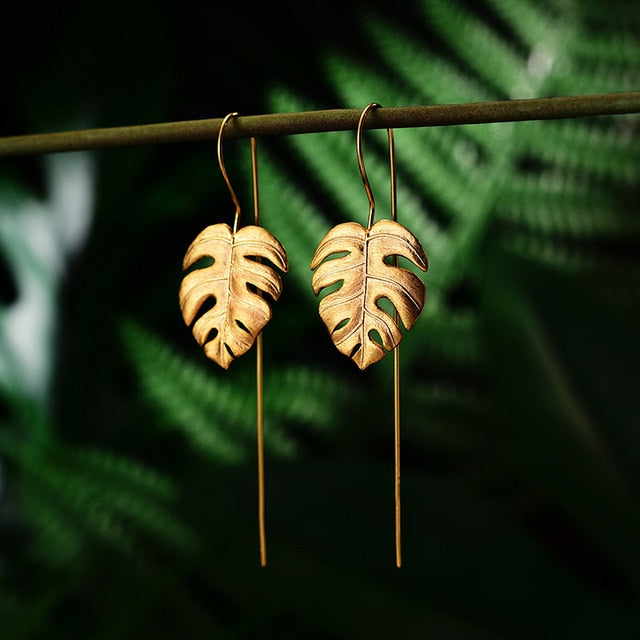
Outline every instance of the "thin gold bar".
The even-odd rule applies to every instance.
[[[367,118],[366,129],[427,127],[514,121],[539,120],[636,113],[640,112],[640,90],[614,93],[435,105],[378,108]],[[205,141],[210,142],[222,123],[222,118],[195,120],[4,137],[0,138],[0,156],[13,156],[105,148]],[[225,132],[226,138],[267,137],[335,131],[356,130],[361,109],[334,109],[292,113],[252,115],[235,117]]]
[[[396,565],[399,569],[402,565],[401,538],[401,495],[400,472],[400,357],[399,344],[394,348],[394,440],[395,450],[394,454],[395,468],[394,478],[395,504],[395,531],[396,553]]]
[[[401,498],[400,475],[400,352],[398,343],[394,350],[394,470],[394,490],[395,512],[395,541],[396,563],[397,568],[402,567],[401,536]],[[388,132],[390,175],[391,205],[391,219],[397,223],[397,195],[395,154],[393,130],[389,127]],[[395,322],[399,324],[399,317],[397,309],[394,313]],[[398,265],[397,255],[394,259],[394,265]]]
[[[263,353],[262,332],[256,337],[256,385],[257,407],[257,447],[258,469],[258,514],[260,561],[261,566],[265,567],[267,563],[266,544],[265,509],[264,450],[264,422],[263,399]],[[253,189],[254,223],[258,226],[260,221],[258,180],[257,146],[255,137],[251,137],[251,156]]]
[[[267,563],[266,542],[265,511],[264,446],[263,396],[263,357],[262,332],[257,336],[256,345],[256,373],[257,395],[257,446],[258,468],[258,513],[259,535],[260,561],[261,566],[265,567]]]

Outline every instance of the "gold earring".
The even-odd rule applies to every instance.
[[[223,133],[226,123],[238,113],[230,113],[224,119],[219,130],[217,147],[219,166],[235,206],[235,214],[233,230],[225,223],[210,225],[197,236],[188,249],[183,260],[183,269],[194,267],[203,259],[208,259],[210,264],[190,271],[182,280],[179,295],[180,306],[185,323],[192,328],[192,333],[209,358],[227,370],[233,360],[247,352],[271,317],[271,308],[260,292],[268,294],[276,301],[282,292],[282,279],[273,267],[260,261],[265,259],[286,273],[288,267],[286,252],[278,240],[264,228],[254,225],[237,228],[241,212],[238,200],[229,180],[224,163],[222,149]],[[213,306],[200,313],[207,301],[213,302]],[[257,172],[252,162],[255,191]]]
[[[392,130],[388,129],[390,151],[392,219],[374,222],[375,202],[363,162],[361,142],[363,121],[368,112],[379,105],[371,102],[361,113],[357,131],[357,160],[369,203],[369,216],[367,229],[355,222],[342,223],[330,230],[321,241],[312,260],[311,269],[315,271],[312,278],[312,287],[317,296],[323,289],[342,281],[340,288],[328,294],[320,301],[319,312],[338,350],[352,359],[361,370],[382,359],[387,351],[393,350],[403,338],[397,318],[392,317],[377,302],[385,298],[391,302],[405,327],[412,328],[424,305],[425,289],[421,280],[412,272],[397,266],[396,256],[403,256],[424,272],[429,266],[423,247],[414,235],[396,221],[395,159]],[[345,254],[328,260],[332,255],[341,253]]]
[[[265,517],[262,356],[262,330],[272,317],[272,311],[263,294],[277,301],[282,291],[282,279],[273,265],[284,272],[288,269],[287,255],[282,245],[273,235],[259,225],[259,206],[256,138],[251,138],[252,175],[255,224],[237,228],[241,212],[238,199],[229,180],[223,158],[222,143],[225,126],[237,113],[233,112],[224,117],[219,130],[217,144],[218,164],[235,206],[233,229],[224,223],[210,225],[199,234],[188,248],[183,261],[183,270],[193,269],[183,277],[179,293],[179,302],[184,321],[208,357],[226,370],[233,360],[247,352],[256,343],[258,479],[258,508],[260,561],[262,566],[266,566]]]
[[[388,129],[391,188],[391,220],[385,219],[374,223],[375,203],[362,157],[362,131],[364,120],[369,111],[380,106],[375,102],[362,109],[357,128],[356,145],[358,165],[369,203],[369,213],[367,229],[355,222],[342,223],[330,230],[320,242],[311,262],[313,292],[318,296],[324,288],[339,285],[319,302],[319,312],[337,349],[352,359],[361,370],[382,359],[387,351],[394,351],[394,401],[396,566],[401,567],[400,505],[400,402],[399,344],[403,337],[399,321],[409,330],[414,324],[424,306],[425,292],[424,284],[413,272],[398,266],[398,256],[406,258],[422,271],[428,271],[428,261],[422,245],[412,233],[397,222],[395,153],[393,131]],[[385,298],[394,307],[393,316],[383,306]]]

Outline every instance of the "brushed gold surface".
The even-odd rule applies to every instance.
[[[268,294],[275,302],[282,292],[282,279],[273,265],[286,273],[288,266],[286,252],[278,240],[264,228],[253,225],[244,226],[234,233],[227,224],[220,223],[206,227],[196,238],[187,250],[183,262],[183,269],[187,270],[204,257],[213,259],[213,263],[203,268],[196,268],[185,275],[180,286],[179,302],[185,324],[191,327],[194,337],[203,348],[207,357],[226,369],[234,359],[247,352],[272,315],[271,309],[263,294]],[[214,301],[211,307],[201,313],[203,305],[210,300]]]
[[[412,233],[400,224],[391,220],[379,220],[368,230],[356,222],[342,223],[331,229],[319,244],[311,263],[313,292],[317,295],[325,288],[340,283],[340,287],[326,295],[319,303],[319,312],[338,350],[352,359],[361,370],[380,360],[402,340],[400,325],[377,303],[382,299],[387,298],[395,308],[404,327],[410,329],[417,319],[424,305],[425,289],[423,282],[410,270],[386,263],[385,259],[392,256],[404,257],[426,273],[429,262],[422,246]],[[377,332],[380,342],[372,332]]]

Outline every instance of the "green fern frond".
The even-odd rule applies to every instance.
[[[427,103],[453,103],[494,100],[497,95],[471,74],[466,74],[459,68],[438,54],[424,47],[424,43],[396,28],[392,24],[372,14],[363,17],[363,28],[368,38],[376,43],[376,48],[382,65],[409,90],[420,96]],[[333,63],[331,69],[337,66]],[[471,134],[476,128],[471,128]]]
[[[352,189],[353,182],[360,180],[355,155],[355,145],[351,135],[340,132],[310,136],[297,136],[292,138],[290,142],[291,147],[319,183],[332,185],[329,195],[335,202],[336,211],[342,216],[350,219],[365,217],[368,206],[364,190],[359,194]],[[270,107],[276,111],[280,109],[302,111],[310,109],[310,104],[290,92],[277,91],[270,94],[269,99]],[[317,243],[332,224],[332,216],[328,214],[322,235],[315,239]]]
[[[473,70],[484,83],[498,91],[503,97],[514,98],[534,97],[537,87],[527,69],[526,61],[521,58],[511,43],[505,41],[479,18],[461,5],[444,0],[425,0],[423,10],[430,25],[436,29],[441,37],[446,41],[460,61]]]
[[[482,195],[487,192],[487,177],[481,168],[476,167],[477,152],[461,128],[442,127],[440,128],[411,130],[411,136],[399,132],[396,152],[399,180],[402,185],[402,173],[406,173],[425,194],[434,199],[443,210],[454,214],[454,218],[465,220],[482,214],[486,208]],[[402,93],[400,88],[377,76],[373,70],[355,64],[351,71],[359,77],[359,84],[349,83],[349,76],[335,72],[335,59],[329,57],[327,65],[334,89],[346,104],[366,104],[367,96],[393,94],[398,102],[408,102],[412,98]],[[366,159],[367,171],[373,184],[378,183],[386,185],[385,178],[388,182],[388,162],[385,151],[378,150],[376,154],[369,153]],[[422,212],[413,217],[412,224],[424,225]],[[355,153],[352,139],[347,141],[351,144],[351,157]],[[466,188],[451,188],[457,183],[464,184]],[[435,228],[424,228],[425,233],[433,233]],[[311,158],[309,153],[304,158]]]
[[[613,92],[636,87],[640,81],[640,72],[638,68],[638,48],[627,26],[621,20],[612,30],[618,33],[599,40],[599,32],[585,30],[586,17],[576,14],[569,2],[559,6],[557,11],[542,10],[526,2],[517,5],[506,0],[490,0],[488,6],[500,16],[529,51],[526,60],[514,51],[514,43],[506,41],[467,9],[458,5],[437,0],[425,3],[425,12],[431,24],[437,28],[462,62],[467,65],[487,84],[499,88],[506,97],[533,97],[540,94],[542,87],[553,88],[553,92],[565,95]],[[594,4],[588,3],[587,12]]]
[[[347,402],[355,400],[356,393],[353,386],[335,376],[303,366],[291,366],[265,373],[264,388],[264,401],[265,413],[283,421],[290,421],[303,423],[314,429],[325,430],[332,428],[339,420],[341,411]]]
[[[481,194],[485,191],[486,175],[483,167],[479,167],[477,163],[478,155],[474,145],[460,132],[450,128],[450,130],[427,129],[411,136],[403,136],[396,146],[396,154],[399,171],[404,171],[414,184],[422,189],[424,193],[433,199],[441,209],[451,214],[452,220],[458,221],[479,215],[482,209]],[[465,189],[452,189],[451,184],[463,182]],[[382,162],[378,160],[379,165],[384,166]]]
[[[123,487],[135,486],[137,491],[165,499],[172,500],[177,498],[177,492],[174,483],[168,478],[149,467],[133,462],[127,458],[121,456],[108,454],[103,450],[85,448],[79,449],[65,448],[58,450],[56,456],[70,472],[84,474],[99,473],[103,481],[113,487],[125,486]]]
[[[21,477],[18,493],[21,506],[21,516],[30,526],[34,533],[34,538],[30,545],[31,553],[36,556],[42,556],[44,561],[51,566],[61,566],[71,562],[81,556],[86,540],[82,525],[63,511],[48,493],[44,492],[39,482],[29,476]]]
[[[558,38],[560,17],[554,12],[545,11],[539,4],[530,2],[514,2],[510,0],[488,0],[488,5],[511,29],[514,35],[529,49],[547,48],[555,48]]]
[[[616,31],[622,28],[628,29],[633,33],[634,27],[640,27],[640,15],[636,9],[635,3],[627,0],[608,0],[604,2],[595,1],[585,2],[581,0],[546,0],[556,11],[570,16],[575,20],[579,19],[589,30],[586,35],[591,35],[606,32]]]
[[[640,217],[629,211],[621,211],[612,204],[596,194],[594,198],[570,198],[563,194],[544,194],[537,192],[528,199],[522,196],[496,208],[496,215],[500,220],[512,225],[517,225],[531,233],[547,236],[562,236],[575,240],[606,240],[623,239],[628,241],[634,238],[640,239]]]
[[[613,128],[605,129],[600,126],[591,125],[581,122],[560,121],[547,123],[533,122],[523,123],[518,135],[523,141],[523,154],[570,171],[578,171],[589,174],[596,178],[612,178],[621,183],[634,184],[640,176],[640,151],[626,133]]]
[[[254,414],[251,404],[247,402],[248,390],[234,383],[220,379],[179,355],[165,343],[133,322],[125,322],[122,327],[122,334],[126,350],[137,374],[144,393],[159,411],[163,421],[168,427],[176,429],[183,433],[197,450],[222,463],[236,463],[248,457],[248,440]]]
[[[417,364],[421,361],[431,362],[454,371],[467,373],[480,371],[484,355],[477,314],[472,309],[466,310],[454,311],[437,304],[430,304],[427,297],[427,303],[411,337],[412,350],[403,349],[403,361],[408,365]]]
[[[578,247],[554,238],[545,238],[532,235],[525,231],[511,229],[509,233],[504,233],[500,239],[500,244],[506,251],[560,270],[570,274],[577,274],[596,269],[607,269],[607,263],[588,246]]]
[[[496,100],[496,94],[471,75],[463,75],[458,67],[443,59],[441,55],[426,48],[423,43],[396,29],[390,23],[376,20],[364,20],[370,39],[375,41],[392,76],[397,79],[394,87],[389,86],[385,91],[398,93],[397,103],[410,104],[412,93],[421,104],[444,104]],[[509,123],[492,123],[469,126],[437,127],[429,129],[429,140],[433,139],[442,153],[453,153],[467,159],[467,166],[461,166],[462,170],[467,171],[475,164],[481,165],[491,161],[495,155],[501,155],[513,134],[513,125]],[[421,133],[419,129],[410,129],[411,136]],[[339,86],[350,86],[347,77]],[[457,153],[459,148],[470,151]],[[372,71],[367,75],[377,75]],[[335,80],[331,74],[333,85]]]
[[[559,92],[566,95],[575,95],[605,93],[635,89],[640,83],[640,70],[634,69],[618,68],[614,65],[602,63],[587,63],[581,60],[574,60],[566,65],[565,74],[558,86]]]
[[[289,261],[289,270],[285,286],[289,286],[295,283],[303,296],[300,300],[306,300],[310,307],[315,307],[318,303],[310,285],[310,266],[317,244],[331,225],[329,221],[310,198],[285,171],[271,154],[263,153],[260,168],[260,176],[264,186],[261,186],[261,196],[265,204],[263,205],[265,225],[280,241],[286,247]],[[293,211],[296,215],[287,215]]]
[[[169,346],[134,322],[129,321],[123,324],[122,331],[126,347],[146,394],[160,410],[167,424],[185,435],[195,448],[222,463],[233,463],[248,458],[255,447],[256,409],[255,402],[247,399],[255,395],[255,381],[237,377],[222,381],[217,377],[175,353]],[[293,421],[309,428],[327,430],[335,424],[342,406],[353,397],[353,390],[338,379],[307,367],[298,366],[266,371],[264,375],[264,393],[265,445],[270,452],[287,458],[295,453],[296,443],[286,434],[286,426]],[[221,431],[223,446],[219,434],[208,435],[212,432]]]
[[[482,376],[484,346],[473,301],[461,312],[448,306],[449,295],[461,282],[476,281],[475,270],[487,234],[517,253],[569,272],[580,272],[597,266],[618,269],[613,254],[606,254],[607,242],[637,236],[635,217],[618,208],[620,200],[610,196],[613,183],[629,190],[637,179],[638,153],[634,141],[634,124],[621,124],[620,118],[422,128],[396,132],[399,219],[418,234],[430,258],[425,309],[402,353],[405,366],[420,368],[421,358],[449,371]],[[361,19],[364,38],[376,43],[375,60],[352,60],[340,52],[326,51],[323,63],[328,83],[340,104],[363,107],[373,100],[390,107],[398,104],[453,103],[509,97],[535,97],[557,91],[570,93],[573,71],[581,63],[572,46],[585,27],[583,17],[569,7],[527,3],[517,7],[505,0],[490,0],[478,9],[469,3],[432,0],[421,8],[426,21],[410,35],[372,12]],[[323,218],[327,227],[338,219],[362,219],[365,204],[357,174],[353,137],[341,133],[332,138],[301,136],[288,141],[293,152],[310,170],[309,184],[337,207]],[[383,212],[389,173],[385,132],[370,132],[365,141],[365,162],[379,208]],[[270,107],[276,111],[303,111],[313,107],[303,98],[279,89],[270,93]],[[437,51],[416,34],[436,29],[440,38]],[[599,74],[621,62],[603,57]],[[495,17],[495,24],[478,17],[487,12]],[[295,217],[285,205],[283,216]]]
[[[602,205],[608,204],[612,206],[618,201],[611,192],[601,189],[599,184],[582,175],[578,175],[574,172],[566,172],[559,169],[552,169],[541,171],[535,169],[531,171],[523,169],[513,175],[509,181],[504,184],[496,200],[497,207],[503,210],[511,203],[517,206],[538,197],[543,203],[554,203],[580,206],[584,203],[594,201]]]
[[[54,565],[75,559],[92,537],[125,553],[134,551],[138,541],[147,537],[174,548],[188,550],[196,545],[194,534],[176,518],[170,507],[176,496],[175,489],[168,480],[128,459],[101,451],[78,452],[67,447],[51,446],[43,448],[22,444],[16,460],[19,470],[17,483],[23,515],[30,522],[35,533],[35,551]]]
[[[627,25],[621,25],[616,33],[608,33],[604,35],[597,33],[591,33],[588,37],[578,38],[570,42],[570,53],[575,55],[577,59],[599,65],[605,63],[619,68],[632,70],[637,69],[640,64],[640,46],[637,38],[637,34],[628,29]]]

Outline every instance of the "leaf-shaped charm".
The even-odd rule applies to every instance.
[[[387,350],[391,350],[402,340],[402,333],[397,323],[377,302],[384,297],[393,304],[404,326],[408,329],[415,323],[424,305],[425,287],[421,280],[409,270],[385,263],[385,258],[392,256],[403,256],[425,272],[429,267],[423,247],[414,235],[399,223],[389,220],[379,220],[368,230],[354,222],[342,223],[331,229],[322,240],[316,251],[311,264],[313,270],[312,287],[317,296],[323,288],[342,282],[340,287],[323,298],[319,306],[319,313],[330,333],[333,341],[340,352],[352,358],[361,370],[383,358]],[[381,337],[382,345],[373,338],[374,330]],[[334,254],[345,254],[328,260]]]
[[[189,247],[183,261],[183,269],[187,269],[203,258],[214,259],[211,265],[189,272],[182,280],[179,295],[180,306],[185,323],[192,327],[193,335],[204,349],[206,356],[227,370],[232,360],[248,351],[261,331],[271,318],[271,308],[260,292],[268,293],[276,301],[282,292],[282,280],[277,271],[270,265],[259,261],[265,259],[283,271],[287,271],[287,257],[284,248],[274,236],[262,227],[250,225],[241,228],[234,234],[228,225],[221,223],[209,226],[200,233]],[[204,304],[209,301],[214,303],[204,313],[200,313]]]

